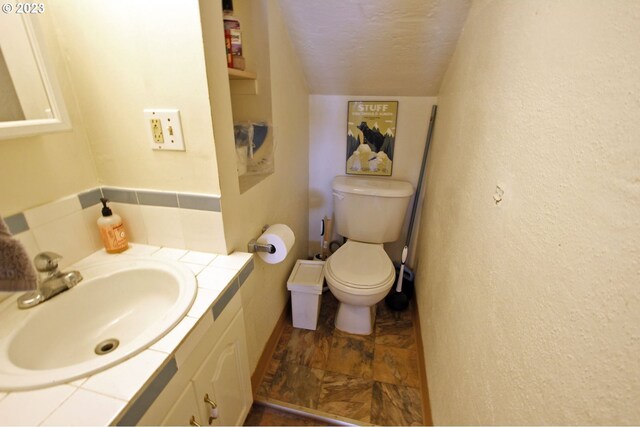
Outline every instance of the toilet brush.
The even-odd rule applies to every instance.
[[[428,154],[433,132],[437,110],[437,105],[433,105],[430,118],[427,135],[418,182],[414,198],[412,210],[409,223],[406,241],[402,254],[402,262],[399,274],[398,284],[395,291],[390,292],[385,299],[386,304],[394,311],[402,311],[408,307],[409,299],[407,295],[402,292],[402,285],[408,249],[410,245],[412,232],[420,195],[422,187],[423,179],[425,172]]]
[[[399,273],[398,283],[394,292],[389,293],[385,299],[386,304],[394,311],[400,311],[404,310],[408,307],[409,301],[408,296],[402,292],[402,287],[405,265],[406,260],[408,251],[408,247],[404,246],[402,253],[402,261]]]

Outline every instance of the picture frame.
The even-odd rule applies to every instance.
[[[346,174],[357,175],[391,176],[392,172],[395,143],[398,106],[398,101],[348,101],[346,160],[345,168]]]

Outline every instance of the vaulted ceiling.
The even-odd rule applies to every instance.
[[[415,96],[437,96],[441,80],[453,53],[470,5],[470,0],[279,0],[292,42],[299,56],[312,94],[367,95]]]

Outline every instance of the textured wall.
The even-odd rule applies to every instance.
[[[398,101],[398,110],[395,153],[391,179],[404,180],[410,182],[416,189],[424,149],[431,108],[436,101],[436,97],[400,97],[362,96],[312,95],[309,98],[310,111],[309,138],[309,190],[309,254],[319,253],[320,245],[320,222],[325,215],[332,217],[333,205],[331,183],[335,176],[345,174],[347,113],[348,100],[387,100]],[[386,249],[392,258],[399,261],[406,237],[406,230],[396,243],[386,245]],[[411,201],[407,211],[404,229],[408,228],[409,217],[413,201]],[[413,256],[416,251],[410,250],[408,264],[413,266]],[[412,234],[416,235],[418,221]],[[413,249],[416,241],[415,237],[411,244]],[[334,226],[334,239],[338,237]]]
[[[166,0],[154,2],[152,19],[140,19],[150,13],[147,1],[53,1],[47,3],[47,11],[40,19],[71,118],[73,129],[69,131],[19,139],[0,141],[0,169],[4,176],[0,183],[0,214],[6,216],[95,186],[99,183],[116,186],[171,190],[220,194],[206,77],[198,5],[198,1]],[[153,152],[149,145],[143,112],[144,108],[180,108],[186,152]]]
[[[275,172],[251,189],[241,195],[233,215],[240,218],[230,235],[237,250],[246,250],[246,244],[251,237],[256,237],[264,224],[284,223],[290,226],[296,237],[296,242],[285,261],[276,265],[269,265],[256,258],[256,270],[241,289],[246,323],[250,365],[254,368],[273,329],[289,298],[286,282],[297,259],[306,259],[307,246],[308,190],[308,171],[307,167],[309,128],[308,92],[303,72],[291,47],[291,43],[285,28],[277,0],[262,1],[267,10],[269,41],[270,71],[274,140],[276,144],[275,159]],[[252,8],[258,2],[251,0]]]
[[[312,94],[335,95],[435,96],[459,35],[470,4],[470,0],[361,0],[355,1],[333,0],[279,0],[294,45],[302,63]]]
[[[266,45],[268,52],[262,52],[261,63],[256,65],[258,88],[270,84],[272,120],[275,144],[275,172],[244,193],[240,194],[236,164],[232,111],[227,108],[215,108],[216,105],[231,105],[228,74],[224,57],[224,42],[222,38],[222,13],[218,2],[204,1],[200,3],[210,97],[215,100],[212,112],[222,198],[222,210],[226,241],[228,250],[246,251],[249,240],[260,235],[264,224],[287,223],[296,234],[296,242],[288,257],[281,264],[269,265],[256,257],[255,269],[241,289],[247,334],[250,365],[254,369],[265,345],[288,299],[286,281],[297,259],[306,257],[307,248],[308,188],[308,127],[309,123],[308,92],[301,68],[294,53],[276,0],[244,0],[238,2],[240,9],[249,6],[263,20],[242,21],[242,26],[253,32],[253,41],[261,37],[260,46]]]
[[[439,114],[429,165],[425,210],[421,230],[417,287],[434,423],[443,424],[640,424],[640,119],[640,1],[474,1],[439,96]]]
[[[0,122],[19,120],[24,120],[25,116],[22,108],[4,56],[0,49],[0,87],[4,88],[0,94]]]
[[[37,18],[47,43],[44,47],[51,58],[71,121],[72,130],[14,139],[0,140],[0,216],[8,216],[22,211],[95,186],[98,182],[85,128],[75,95],[71,80],[65,68],[66,64],[56,37],[51,14],[46,12]]]
[[[47,10],[54,20],[85,125],[100,183],[115,186],[220,194],[213,137],[198,4],[197,0],[155,0],[152,6],[145,0],[118,0],[106,2],[97,0],[65,1],[51,0]],[[164,152],[151,150],[146,122],[142,114],[145,108],[176,108],[180,110],[186,152]]]

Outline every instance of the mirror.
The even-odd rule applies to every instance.
[[[0,17],[0,139],[5,139],[70,129],[70,125],[63,98],[51,63],[45,50],[45,45],[35,16],[3,13]]]

